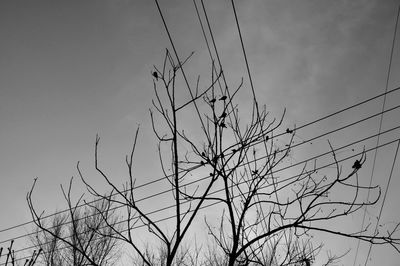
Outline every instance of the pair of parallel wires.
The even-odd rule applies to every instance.
[[[389,144],[391,144],[397,141],[398,143],[394,160],[389,179],[386,189],[382,205],[378,219],[379,222],[385,200],[393,171],[395,161],[397,157],[397,153],[399,146],[399,140],[391,141],[380,146],[379,141],[380,135],[389,131],[381,132],[383,116],[387,111],[385,111],[386,95],[400,89],[398,88],[388,91],[388,87],[393,51],[395,36],[393,42],[386,85],[385,89],[385,93],[378,95],[356,104],[310,122],[296,128],[296,131],[321,121],[338,114],[356,107],[383,96],[384,97],[382,109],[380,113],[373,115],[374,118],[377,114],[381,116],[378,134],[372,137],[377,137],[377,143],[375,148],[367,151],[375,150],[374,157],[373,168],[370,180],[370,186],[372,183],[373,176],[377,154],[378,149]],[[247,58],[236,12],[233,0],[231,1],[235,16],[236,25],[238,29],[243,54],[245,59],[246,67],[254,97],[255,95],[254,89]],[[147,186],[168,178],[169,177],[162,177],[138,186],[137,188],[139,188]],[[33,223],[33,222],[28,222],[20,224],[4,229],[0,230],[0,233]],[[213,43],[221,69],[222,67],[216,47],[214,37],[213,38],[209,22],[207,17],[207,23],[211,33]],[[154,197],[170,191],[170,189],[157,193],[138,200],[140,201]],[[332,132],[326,133],[295,145],[298,146],[325,135],[333,133]],[[64,211],[57,212],[44,217],[42,218],[48,218],[65,212],[69,210],[62,210]],[[170,206],[153,211],[149,214],[158,212],[174,206]],[[173,216],[157,220],[157,222],[165,221],[165,220],[174,218]],[[214,203],[201,207],[206,208],[216,204]],[[370,245],[370,249],[367,257],[366,264],[370,253],[372,244]],[[286,131],[275,136],[276,137],[284,135]],[[206,38],[207,45],[211,56],[211,53],[209,45]],[[395,29],[397,29],[397,23],[399,14],[398,12]],[[28,234],[23,236],[19,236],[18,238],[24,237],[30,235]],[[390,131],[399,128],[397,127],[390,129]],[[366,210],[365,209],[363,223],[364,223]],[[349,158],[352,158],[358,155],[354,155]],[[202,25],[203,34],[205,33]],[[357,249],[356,257],[358,253],[358,247]],[[201,179],[209,178],[208,176]],[[3,243],[9,240],[0,242]],[[168,34],[170,35],[167,27]],[[344,128],[350,127],[349,125]],[[177,55],[176,51],[174,48],[176,55]],[[364,119],[358,121],[364,121]],[[78,207],[85,206],[82,205]]]

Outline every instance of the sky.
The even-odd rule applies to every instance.
[[[151,71],[162,62],[165,51],[170,45],[154,2],[146,0],[29,1],[15,0],[0,0],[0,230],[28,221],[30,216],[25,197],[35,177],[39,180],[33,197],[37,206],[49,213],[65,207],[59,184],[66,185],[72,176],[77,177],[76,165],[79,160],[85,176],[92,182],[101,184],[93,169],[94,142],[97,133],[101,138],[100,155],[103,166],[121,184],[126,176],[125,155],[129,152],[136,128],[140,125],[139,140],[135,168],[139,184],[162,176],[156,152],[156,140],[151,128],[149,110],[154,95]],[[265,105],[272,115],[278,117],[287,109],[285,125],[300,125],[385,91],[385,87],[397,9],[399,2],[392,0],[329,0],[267,1],[237,1],[237,10],[259,102]],[[188,65],[188,73],[198,73],[207,80],[208,55],[192,1],[164,0],[160,3],[180,54],[184,56],[195,52]],[[233,15],[229,1],[205,1],[227,77],[235,85],[243,76],[248,83]],[[364,107],[350,111],[298,134],[300,139],[337,127],[365,115],[380,112],[383,103],[379,100]],[[331,143],[338,145],[377,132],[380,120],[376,119],[367,124],[353,127],[348,131],[329,136]],[[400,219],[400,214],[395,204],[399,199],[400,179],[398,165],[394,172],[383,216],[389,222]],[[395,147],[392,145],[378,152],[374,183],[386,186]],[[392,250],[379,247],[373,251],[369,265],[382,265],[378,258],[386,257],[385,265],[397,265],[400,256]],[[400,86],[400,44],[395,42],[388,89]],[[399,125],[398,112],[385,115],[382,128],[387,129]],[[29,226],[0,233],[0,240],[16,236],[29,230]],[[395,93],[387,98],[386,109],[400,103],[400,95]],[[345,242],[353,250],[343,261],[343,266],[353,262],[355,242]],[[299,161],[313,152],[306,149],[292,156]],[[368,180],[373,157],[371,153],[364,175]],[[343,248],[339,239],[328,247],[333,250]],[[360,264],[365,257],[367,246],[361,245]],[[248,105],[248,98],[241,94],[240,104]],[[77,179],[74,188],[78,195],[82,190]],[[158,189],[155,185],[144,192],[150,194]],[[398,129],[388,139],[400,138]],[[359,216],[350,226],[359,226]],[[194,75],[190,80],[194,82],[198,76]]]

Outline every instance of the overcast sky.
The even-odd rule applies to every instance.
[[[140,184],[162,175],[156,155],[156,140],[150,128],[149,110],[153,96],[152,65],[160,65],[169,44],[154,2],[149,0],[39,1],[2,0],[0,6],[0,230],[30,220],[25,196],[35,177],[39,178],[35,198],[37,205],[49,212],[65,207],[58,184],[66,184],[71,177],[76,175],[76,164],[79,160],[86,175],[95,182],[93,167],[93,150],[96,133],[101,137],[101,154],[104,167],[123,182],[125,175],[124,156],[128,153],[137,125],[141,126],[136,171]],[[274,116],[278,116],[287,108],[286,123],[299,125],[335,111],[377,94],[384,92],[398,2],[394,0],[321,0],[273,1],[250,0],[237,2],[238,14],[260,103],[265,104]],[[189,67],[207,77],[203,66],[208,63],[207,52],[198,23],[192,1],[165,0],[160,2],[181,56],[195,52]],[[246,74],[230,3],[222,1],[205,1],[228,78],[235,84]],[[390,214],[386,221],[400,220],[400,214],[394,203],[399,200],[400,178],[397,166],[392,182],[384,212]],[[383,106],[379,101],[359,111],[350,112],[320,127],[334,127],[347,119],[356,118],[365,113],[377,113]],[[389,89],[400,86],[400,46],[398,41],[395,46]],[[378,258],[385,255],[388,265],[398,265],[399,255],[392,251],[379,250],[372,257],[371,265],[382,265]],[[378,170],[387,166],[379,166],[380,161],[392,164],[394,150],[393,146],[378,155]],[[383,129],[399,125],[399,112],[384,119]],[[375,183],[385,185],[388,177],[387,171],[377,172]],[[400,103],[400,94],[395,94],[388,98],[387,107]],[[359,127],[352,129],[351,134],[355,139],[367,130]],[[332,136],[332,143],[343,143],[349,135]],[[0,233],[0,240],[18,235],[21,231]],[[376,119],[366,127],[376,133],[380,122]],[[342,263],[353,262],[354,252]],[[303,138],[312,132],[299,133]],[[367,171],[364,178],[370,179]]]

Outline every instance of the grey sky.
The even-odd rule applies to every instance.
[[[80,161],[83,168],[90,178],[97,182],[93,174],[93,146],[96,133],[102,137],[102,160],[108,171],[124,180],[124,156],[128,152],[137,124],[141,125],[137,175],[148,181],[161,175],[156,156],[156,143],[151,131],[148,112],[153,94],[151,71],[153,65],[159,65],[169,44],[154,3],[148,0],[38,1],[5,0],[0,2],[0,211],[0,229],[30,220],[25,195],[35,177],[40,177],[36,193],[38,206],[49,211],[64,208],[59,183],[66,184],[71,176],[76,176],[76,162]],[[391,0],[285,1],[255,1],[237,1],[239,16],[259,100],[277,117],[287,107],[287,124],[302,124],[384,91],[390,50],[398,1]],[[182,57],[195,51],[188,71],[200,72],[207,81],[208,55],[191,1],[160,1]],[[245,74],[245,70],[229,1],[206,1],[227,75],[236,85]],[[389,90],[400,85],[400,44],[396,43]],[[357,113],[353,112],[326,126],[336,126],[340,121],[368,112],[378,112],[381,107],[379,103]],[[398,126],[398,115],[385,117],[384,127]],[[390,251],[383,254],[388,258],[388,265],[397,265],[398,255]],[[397,202],[399,198],[395,189],[389,191],[389,203]],[[399,103],[400,96],[388,98],[388,107]],[[398,169],[393,179],[393,188],[400,188]],[[393,149],[381,155],[387,163],[393,156]],[[398,209],[388,204],[394,218],[400,219]],[[376,132],[379,123],[376,119],[369,129]],[[378,183],[385,184],[388,175],[382,174]],[[339,143],[348,137],[339,135],[333,141]],[[364,129],[354,129],[353,136],[359,136]],[[0,240],[10,236],[0,233]],[[376,260],[368,265],[382,265]],[[248,100],[241,98],[243,105]]]

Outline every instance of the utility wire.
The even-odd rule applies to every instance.
[[[135,189],[138,189],[156,183],[165,179],[171,176],[170,174],[169,176],[158,178],[154,180],[144,183],[135,187]],[[23,223],[22,223],[12,226],[5,228],[0,230],[0,234],[1,233],[17,228],[28,225],[33,223],[33,221],[28,221]],[[69,209],[65,209],[65,210],[58,211],[42,217],[44,219],[49,218],[56,215],[62,214],[69,211]],[[90,201],[84,204],[79,205],[73,208],[78,208],[88,205],[86,204],[91,204],[101,200],[92,200],[94,201]],[[116,195],[116,193],[112,195],[110,196]],[[0,244],[2,243],[4,242],[0,242]]]
[[[382,114],[383,113],[381,112],[369,116],[351,123],[335,129],[303,141],[296,144],[294,144],[290,147],[280,150],[280,152],[285,152],[288,148],[292,149],[305,144],[311,142],[324,136],[326,136],[345,129],[355,125],[373,118]],[[137,200],[137,202],[157,196],[170,192],[170,188],[166,190],[162,191],[154,194]],[[58,214],[68,211],[69,210],[64,210],[50,215],[44,216],[43,219],[49,218]],[[400,105],[393,107],[382,112],[384,113],[385,113],[398,109]],[[196,181],[201,181],[207,178],[208,178],[208,176],[202,178]],[[147,183],[145,184],[147,185],[156,182],[152,181]],[[88,202],[88,204],[90,204],[99,200],[93,200],[95,201]],[[6,241],[1,241],[0,244],[5,242],[9,240],[4,240]],[[162,179],[164,178],[160,178],[155,181],[163,180]],[[261,157],[257,159],[266,159],[263,157]],[[121,207],[115,207],[112,209],[117,209]],[[136,188],[142,187],[145,185],[141,185]],[[85,206],[85,204],[84,204],[80,206]],[[186,184],[184,185],[188,185],[190,184]],[[81,218],[84,219],[85,217]],[[253,161],[249,162],[250,163]]]
[[[377,149],[379,149],[392,144],[396,142],[400,142],[400,139],[394,139],[396,140],[389,141],[383,144],[381,144],[377,147],[373,147],[365,150],[356,154],[348,156],[339,160],[336,162],[328,163],[324,165],[308,171],[305,171],[304,174],[312,173],[319,170],[327,168],[351,159],[360,156],[364,153],[368,153]],[[147,215],[153,214],[173,207],[173,205],[152,211],[146,214]],[[120,232],[124,232],[128,230],[132,230],[147,226],[147,224],[141,224],[129,229],[125,229]],[[19,250],[15,250],[15,254],[30,249],[34,248],[36,246],[32,246],[24,248]],[[171,215],[171,216],[157,220],[155,223],[175,218],[175,215]],[[293,175],[280,182],[285,182],[289,181],[294,178],[298,177],[298,175]],[[353,144],[349,144],[328,152],[331,153],[349,146]],[[201,207],[201,209],[207,208],[214,205],[218,204],[220,202],[216,202],[211,204]],[[211,193],[214,194],[223,191],[223,189],[220,189]],[[272,186],[272,184],[269,184],[261,188],[263,189]],[[303,163],[306,161],[312,160],[312,158],[304,161]],[[240,183],[232,186],[236,186],[242,184]],[[24,258],[20,258],[19,260],[26,259]],[[239,196],[238,194],[233,197]],[[183,203],[189,203],[187,201]],[[5,264],[0,264],[1,266]],[[284,169],[280,169],[280,171]]]
[[[242,47],[245,58],[247,70],[253,92],[254,97],[255,97],[254,90],[250,73],[246,55],[244,48],[243,42],[239,26],[236,12],[234,4],[234,1],[232,0],[233,9],[235,14],[235,20],[236,20]],[[379,139],[381,131],[383,112],[385,104],[387,92],[388,87],[389,73],[388,73],[386,88],[384,96],[384,103],[382,108],[380,125],[379,129],[377,145],[376,146],[378,147],[379,143]],[[23,224],[0,230],[0,232],[2,232],[13,229],[20,226],[26,225],[31,223],[33,222],[28,222]],[[166,178],[167,177],[164,177],[151,181],[139,186],[140,187],[151,184],[157,182]],[[377,152],[376,148],[375,152],[373,169],[374,169],[376,156]],[[147,197],[143,199],[159,195],[159,193]],[[370,185],[371,185],[373,173],[371,176],[371,180]],[[53,215],[50,215],[46,217],[50,217]],[[397,27],[397,21],[396,23],[396,29]],[[389,68],[389,72],[390,72],[390,66]],[[58,212],[60,213],[64,212],[63,210],[62,212]],[[390,64],[391,66],[391,62],[390,60]],[[292,148],[295,146],[294,144]],[[397,152],[396,150],[396,154],[397,156]],[[295,129],[298,130],[299,128]],[[169,190],[166,191],[170,191],[170,188]],[[161,193],[165,193],[165,190],[164,192]],[[306,142],[301,143],[302,144]],[[400,11],[400,6],[399,9]],[[393,54],[393,49],[392,52]],[[179,62],[179,57],[178,60]],[[305,126],[304,124],[303,127]],[[282,135],[285,133],[281,134]],[[386,193],[385,196],[386,198]]]
[[[151,181],[137,187],[137,188],[146,186],[151,184],[162,180],[166,178],[167,177],[163,177],[152,181]],[[1,232],[3,232],[9,230],[25,225],[32,223],[31,221],[25,223],[8,228],[1,230],[0,231]],[[145,199],[150,198],[167,192],[171,190],[167,190],[147,197],[143,199]],[[44,217],[42,218],[48,218],[54,215],[65,212],[66,210],[55,213],[54,213]],[[235,18],[237,22],[237,17],[233,1],[232,2],[235,13]],[[248,72],[249,72],[248,64],[246,55],[245,54],[246,63]],[[242,48],[244,49],[243,41],[242,38],[241,38]],[[386,90],[384,95],[386,99],[387,90]],[[238,28],[240,37],[241,37],[241,36],[240,32],[240,28]],[[251,76],[249,76],[250,80],[251,82]],[[78,207],[85,206],[83,205],[82,205]],[[304,127],[305,125],[301,126]],[[251,74],[249,73],[248,73],[249,75]],[[299,129],[298,127],[297,130]],[[282,135],[285,133],[281,134]],[[378,137],[379,139],[379,134]]]
[[[288,166],[286,166],[276,170],[275,173],[281,172],[308,162],[317,160],[319,158],[329,155],[333,152],[337,153],[339,151],[370,139],[374,138],[378,135],[376,134],[369,136],[364,138],[347,144],[330,151],[325,152],[308,158],[304,160]],[[32,232],[15,238],[11,238],[0,242],[0,244],[3,243],[33,235],[37,232]],[[168,190],[139,199],[137,202],[157,196],[166,192],[168,192],[172,189],[168,189]],[[161,208],[157,210],[148,213],[148,215],[168,209],[173,207],[174,205],[169,206]],[[211,176],[207,176],[197,180],[184,185],[187,186],[209,178]],[[400,128],[400,124],[399,126],[386,130],[380,134],[385,134]],[[298,175],[295,175],[279,181],[280,182],[286,182]],[[343,160],[346,160],[355,157],[363,153],[358,153],[350,156]],[[333,165],[333,163],[317,168],[317,170]],[[257,160],[261,160],[263,158],[259,158],[246,164],[252,163]],[[222,191],[219,190],[209,193],[212,194]],[[118,207],[114,207],[113,209],[121,208],[122,206]],[[371,152],[371,149],[366,150]],[[62,225],[71,223],[68,222]],[[47,228],[52,229],[53,227]],[[238,184],[245,183],[242,182]],[[238,166],[242,167],[243,165]],[[187,203],[188,201],[184,202]]]
[[[311,121],[300,126],[296,127],[296,132],[302,129],[337,115],[344,112],[365,104],[381,97],[395,92],[400,90],[400,87],[397,87],[384,93],[379,94],[357,103],[339,110],[327,115]],[[169,175],[162,177],[156,179],[139,185],[134,188],[138,189],[159,182],[173,175]],[[23,223],[22,223],[2,229],[1,228],[0,233],[2,233],[14,229],[34,223],[32,221],[28,221]],[[49,218],[53,216],[67,212],[67,209],[61,211],[55,212],[46,216],[43,216],[44,219]],[[283,132],[278,134],[271,137],[271,139],[287,134]],[[78,205],[77,208],[85,206],[86,204]],[[94,203],[99,200],[95,200],[87,203]]]
[[[389,59],[389,63],[387,73],[385,88],[385,93],[387,92],[390,78],[392,62],[393,58],[394,49],[397,32],[398,23],[400,11],[400,5],[399,5],[396,18],[393,36],[390,55]],[[378,152],[378,150],[376,150],[374,154],[373,162],[369,184],[369,186],[371,186],[373,179],[374,174],[375,172],[376,160]],[[361,226],[361,230],[364,228],[367,209],[367,207],[365,207]],[[360,243],[360,239],[357,243],[356,253],[353,265],[354,266],[356,262],[359,250]],[[380,118],[378,133],[379,132],[380,132],[382,128],[383,118],[383,112]],[[382,112],[385,108],[386,104],[386,94],[385,94],[382,105]],[[376,146],[378,146],[380,141],[380,136],[378,135],[376,142]],[[368,201],[370,195],[370,191],[368,191],[367,195],[367,199]]]
[[[398,141],[391,169],[389,177],[385,191],[382,203],[378,217],[374,232],[376,235],[378,226],[382,213],[386,199],[388,191],[392,177],[394,168],[397,160],[398,152],[400,144],[400,141]],[[370,255],[372,248],[372,243],[370,243],[368,253],[364,265],[366,266],[368,262],[368,259]]]
[[[332,134],[368,120],[373,118],[382,114],[382,112],[374,114],[345,125],[341,127],[332,130],[321,134],[311,138],[304,140],[289,147],[281,150],[278,152],[284,152],[288,149],[293,149],[297,147],[311,142],[322,137]],[[171,191],[171,189],[166,189],[166,190],[144,197],[136,200],[136,202],[140,202],[144,200],[152,198],[160,195],[165,194]],[[68,209],[63,211],[57,212],[50,215],[45,216],[41,219],[46,219],[51,217],[62,213],[68,211]],[[28,235],[22,235],[16,237],[1,241],[0,244],[10,241],[12,239],[20,239]],[[149,185],[154,183],[165,178],[160,178],[153,181],[151,181],[137,187],[137,188]],[[185,186],[193,184],[204,180],[210,177],[206,176],[195,181],[189,182]],[[400,108],[400,104],[396,106],[391,108],[383,111],[383,113],[387,113]],[[380,136],[381,135],[400,127],[396,127],[388,131],[381,132]],[[265,159],[269,156],[263,156],[256,159],[259,160]],[[323,154],[316,157],[317,158],[325,155],[331,153],[329,152]],[[122,208],[122,206],[112,208],[112,210]],[[255,160],[247,162],[247,164],[253,163]],[[88,203],[90,204],[99,200],[95,200]],[[293,167],[299,164],[297,164],[290,166]],[[367,138],[365,138],[360,141],[363,141]],[[376,134],[372,136],[379,136]],[[33,221],[29,222],[33,224]],[[82,217],[83,219],[87,217]],[[84,204],[81,206],[85,206]],[[51,229],[52,227],[48,228]]]
[[[257,119],[259,119],[259,114],[258,103],[255,95],[255,91],[252,80],[249,65],[247,62],[247,57],[242,38],[241,38],[240,29],[234,5],[234,3],[232,3],[235,14],[236,21],[237,27],[241,40],[241,43],[245,60],[246,62],[246,66],[253,94],[254,99],[252,100],[254,101],[252,117],[254,118],[254,104],[257,114]],[[217,56],[218,61],[221,70],[223,69],[215,41],[214,36],[203,0],[201,0],[203,11],[205,17],[212,41],[215,52]],[[213,62],[213,58],[208,41],[207,37],[205,33],[203,25],[195,0],[193,0],[199,22],[203,33],[203,37],[207,45],[208,50],[211,61]],[[222,76],[225,86],[225,93],[231,98],[228,88],[227,81],[226,81],[224,72],[222,70]],[[235,135],[235,140],[236,142],[242,137],[240,132],[238,129],[239,136]],[[238,119],[236,112],[233,112],[234,118],[236,120]],[[231,100],[230,105],[233,111],[235,109]],[[248,163],[249,160],[247,154],[245,157],[245,161]],[[232,124],[233,118],[229,115],[229,119]],[[222,93],[222,89],[219,80],[218,81]],[[285,233],[285,239],[287,242],[287,237]],[[275,195],[278,201],[277,193]],[[251,171],[250,166],[248,171]]]
[[[247,72],[250,83],[250,85],[252,92],[253,100],[255,105],[253,108],[252,121],[254,121],[254,113],[256,112],[257,117],[256,118],[258,121],[259,117],[259,112],[257,99],[255,91],[248,61],[246,50],[244,46],[244,43],[239,23],[235,5],[234,0],[231,0],[232,7],[234,14],[236,24],[236,28],[237,28],[240,41],[241,45],[242,53],[244,57]]]
[[[296,132],[297,131],[303,128],[319,122],[326,119],[366,103],[381,97],[384,96],[385,98],[387,94],[392,93],[400,89],[400,87],[395,88],[395,89],[388,91],[387,90],[383,93],[367,99],[363,101],[350,106],[310,122],[296,128]],[[219,65],[222,70],[222,65],[217,49],[214,37],[213,36],[209,20],[207,14],[205,12],[206,18],[207,24],[211,35],[212,41]],[[32,224],[32,221],[29,221],[22,223],[2,229],[1,228],[0,233],[31,224]],[[172,175],[165,176],[148,182],[137,186],[136,189],[161,181],[168,178],[172,176]],[[200,19],[198,11],[197,6],[194,1],[195,6],[197,15],[199,19],[203,33],[211,59],[212,59],[211,51],[205,34],[203,26]],[[61,214],[66,212],[69,210],[63,210],[41,217],[44,218],[49,218],[55,215]],[[276,138],[285,134],[285,132],[281,133],[272,137],[272,138]],[[222,76],[224,80],[225,86],[227,86],[227,81],[226,83],[224,72],[222,72]],[[82,204],[75,207],[75,208],[79,208],[84,206],[87,204]],[[203,7],[204,13],[206,8],[204,7],[203,0],[201,0]],[[87,202],[90,204],[95,202],[98,200],[93,200],[95,201]],[[169,35],[171,43],[172,41],[171,36]],[[165,20],[162,21],[165,23]],[[169,30],[167,33],[169,34]]]

